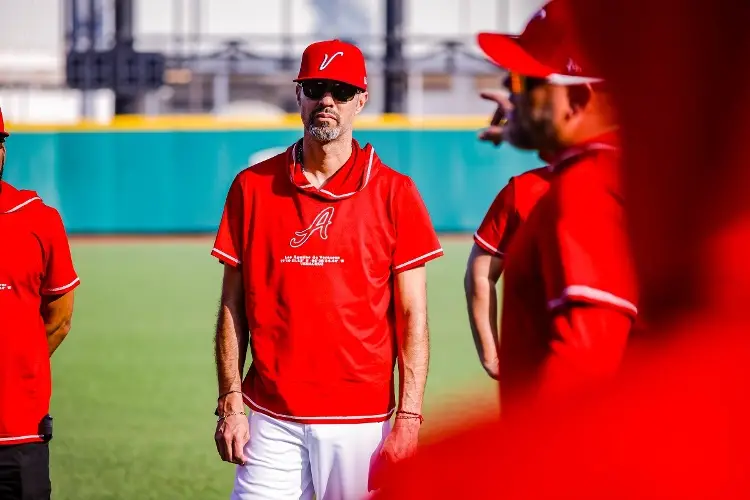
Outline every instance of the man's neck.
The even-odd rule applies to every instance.
[[[616,131],[620,128],[615,124],[610,124],[605,126],[586,127],[579,130],[574,134],[572,134],[559,144],[549,148],[546,152],[549,156],[558,156],[573,148],[577,148],[581,145],[589,143],[598,138]]]
[[[319,142],[305,134],[303,141],[303,150],[302,163],[305,175],[316,187],[320,187],[344,165],[348,161],[352,154],[353,147],[351,134],[343,134],[335,140],[324,144]]]

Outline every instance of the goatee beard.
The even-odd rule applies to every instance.
[[[309,117],[307,130],[313,138],[322,143],[328,143],[338,138],[341,132],[340,119],[340,114],[334,110],[336,109],[320,106],[310,113]],[[327,124],[321,125],[315,125],[315,116],[320,113],[326,113],[332,115],[335,119],[336,123],[332,126]]]
[[[341,131],[341,127],[309,126],[308,131],[313,138],[322,143],[326,143],[330,142],[334,140],[340,135]]]

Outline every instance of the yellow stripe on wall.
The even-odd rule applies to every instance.
[[[256,118],[218,117],[211,115],[173,115],[147,116],[139,115],[117,116],[108,124],[91,121],[83,121],[73,124],[27,124],[7,122],[6,127],[10,133],[79,132],[123,131],[163,131],[186,130],[298,130],[301,126],[300,115],[290,114],[279,117],[262,117]],[[364,116],[358,117],[355,123],[356,130],[403,129],[454,130],[476,130],[486,127],[490,116],[447,116],[413,117],[394,115]]]

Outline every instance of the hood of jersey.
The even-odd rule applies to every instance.
[[[334,175],[329,178],[327,183],[319,189],[309,182],[305,176],[298,158],[301,156],[302,140],[299,140],[287,150],[290,178],[292,183],[300,190],[321,198],[334,201],[348,198],[363,190],[379,171],[382,163],[370,143],[361,148],[357,141],[353,139],[353,149],[351,157]]]
[[[4,181],[0,181],[0,215],[11,213],[21,210],[31,205],[42,201],[36,192],[28,190],[18,190],[11,185]]]

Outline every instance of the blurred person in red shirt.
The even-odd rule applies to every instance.
[[[473,237],[474,241],[466,266],[464,285],[470,328],[480,362],[489,376],[496,380],[499,376],[498,350],[499,346],[497,285],[504,268],[504,259],[509,243],[536,203],[548,189],[552,171],[548,165],[512,177],[496,196]],[[490,126],[481,132],[479,138],[497,145],[506,142],[519,149],[531,151],[536,150],[531,134],[514,117],[509,95],[504,91],[481,92],[481,97],[496,103],[497,107],[490,121]],[[505,78],[504,89],[511,89],[510,78]],[[543,160],[546,156],[543,151],[538,153]]]
[[[513,110],[510,119],[549,161],[542,180],[549,179],[549,189],[543,183],[538,201],[531,199],[525,220],[505,249],[505,271],[499,364],[502,413],[507,414],[516,399],[531,392],[541,398],[562,397],[589,389],[611,378],[620,364],[637,309],[637,292],[628,245],[619,175],[618,124],[608,94],[595,68],[584,58],[564,21],[564,3],[553,0],[535,14],[520,37],[483,33],[478,36],[479,45],[493,62],[510,71]],[[479,241],[487,249],[499,250],[480,236]]]
[[[667,0],[646,4],[624,0],[568,0],[567,22],[606,79],[622,124],[624,186],[634,259],[641,291],[639,307],[648,320],[646,328],[632,344],[619,375],[607,394],[550,408],[538,408],[503,423],[471,425],[422,449],[420,457],[400,472],[378,498],[389,499],[453,498],[700,499],[707,498],[742,499],[750,497],[750,406],[748,399],[750,344],[750,267],[746,258],[750,250],[750,172],[744,162],[750,154],[750,67],[738,63],[750,50],[750,33],[746,28],[750,5],[702,2],[687,10],[683,1]],[[711,109],[710,120],[701,119],[692,103],[702,103]],[[721,82],[734,89],[728,102],[717,91]]]
[[[537,202],[547,192],[552,171],[545,166],[512,177],[495,198],[473,237],[474,242],[467,262],[464,283],[470,327],[478,356],[483,367],[489,376],[494,379],[499,379],[500,371],[498,353],[499,349],[497,285],[504,269],[504,260],[509,244]]]
[[[74,268],[65,229],[58,211],[45,204],[35,192],[17,189],[2,180],[6,157],[5,142],[8,136],[0,110],[0,495],[1,500],[34,500],[49,499],[51,494],[48,444],[52,437],[52,420],[49,414],[51,391],[51,377],[50,358],[69,332],[73,312],[74,290],[80,282]]]

